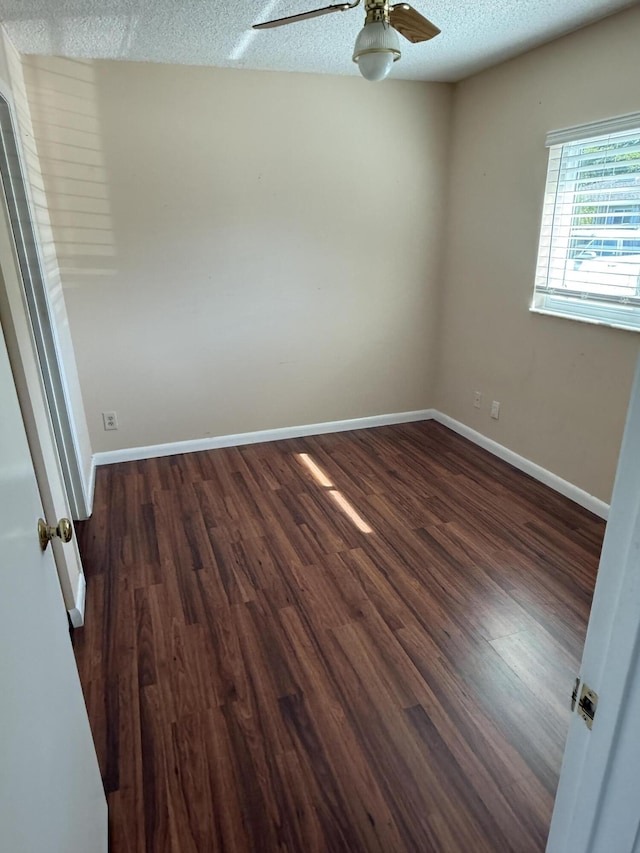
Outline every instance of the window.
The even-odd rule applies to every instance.
[[[532,311],[640,331],[640,113],[587,125],[553,132],[548,135],[549,160],[536,272]]]

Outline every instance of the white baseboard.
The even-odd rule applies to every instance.
[[[603,501],[504,446],[478,432],[470,427],[434,409],[433,418],[447,427],[537,480],[602,518],[607,520],[609,511],[609,505]]]
[[[435,414],[432,409],[414,411],[329,422],[281,428],[162,444],[95,453],[93,459],[96,466],[152,458],[237,446],[324,434],[432,419]]]
[[[236,446],[382,426],[434,419],[479,446],[604,519],[608,517],[609,505],[596,497],[462,423],[434,409],[424,409],[415,411],[259,431],[109,451],[94,454],[92,469],[92,483],[95,476],[95,466]]]
[[[75,599],[75,606],[68,611],[69,617],[74,628],[78,628],[84,625],[85,602],[86,596],[86,581],[83,573],[79,575],[79,576]]]

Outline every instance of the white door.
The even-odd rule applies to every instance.
[[[547,848],[548,853],[640,853],[640,807],[638,771],[640,763],[640,360],[632,392],[587,634],[580,673],[582,681],[599,695],[592,731],[576,713],[572,717]]]
[[[0,332],[0,850],[10,853],[107,853],[107,809],[85,706],[68,631],[67,618],[51,550],[41,551],[36,527],[42,509],[3,336]]]

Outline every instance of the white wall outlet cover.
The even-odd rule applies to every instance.
[[[481,408],[482,394],[481,392],[477,391],[476,391],[474,395],[474,402],[473,404],[475,408]]]
[[[102,415],[103,420],[104,430],[108,431],[111,430],[117,430],[118,426],[117,415],[115,411],[111,411],[109,412],[103,412]]]

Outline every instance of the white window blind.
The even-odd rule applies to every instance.
[[[549,162],[543,210],[532,310],[640,331],[640,114],[595,124],[548,134]],[[595,129],[599,131],[597,135],[576,136]]]

